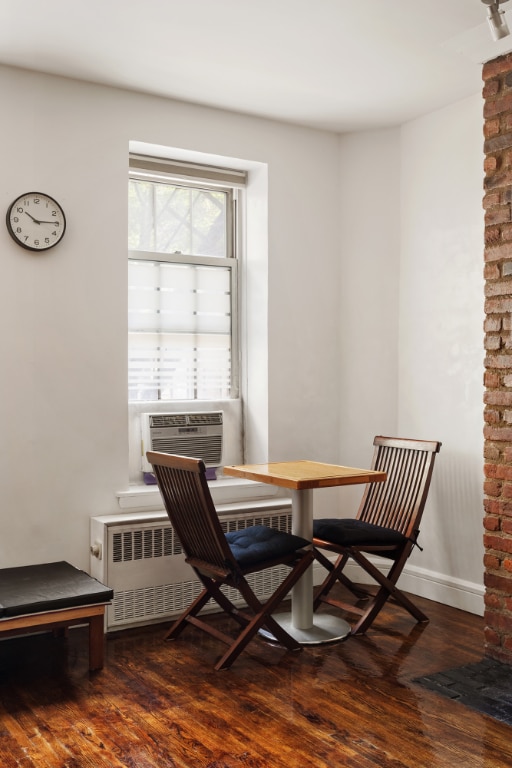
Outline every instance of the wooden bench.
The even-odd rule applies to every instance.
[[[91,671],[102,668],[104,660],[104,618],[105,608],[113,598],[113,591],[87,574],[64,561],[51,563],[0,569],[0,638],[22,634],[63,629],[82,624],[89,624],[89,667]]]

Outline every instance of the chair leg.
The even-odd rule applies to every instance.
[[[230,666],[256,633],[264,626],[275,637],[277,641],[290,650],[295,651],[302,650],[302,646],[271,617],[273,612],[286,596],[290,590],[311,564],[313,559],[313,552],[311,551],[308,557],[302,557],[301,563],[293,568],[265,604],[261,603],[245,579],[239,581],[237,587],[254,614],[252,619],[215,666],[216,670],[226,669]]]
[[[428,617],[398,589],[395,583],[403,568],[402,560],[406,561],[408,553],[404,553],[394,564],[387,575],[382,574],[372,563],[359,552],[353,551],[352,556],[356,562],[373,577],[380,587],[367,609],[351,630],[351,634],[362,634],[369,628],[380,611],[389,598],[392,597],[403,607],[419,622],[425,622],[429,621]]]
[[[165,636],[165,640],[176,638],[186,627],[189,622],[189,618],[198,614],[210,598],[209,590],[205,588],[193,602],[179,617],[169,629]]]
[[[334,564],[321,552],[315,548],[314,553],[316,558],[329,572],[326,578],[316,592],[313,604],[313,611],[317,610],[320,605],[338,581],[350,591],[359,600],[365,600],[370,597],[369,593],[365,590],[358,587],[342,572],[349,558],[348,554],[340,555]]]

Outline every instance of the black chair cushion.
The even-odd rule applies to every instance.
[[[291,554],[299,549],[306,547],[310,542],[298,536],[279,531],[262,525],[256,525],[241,530],[226,533],[226,539],[236,560],[241,567],[246,567]]]
[[[322,519],[314,520],[313,527],[313,536],[327,542],[343,546],[380,546],[387,545],[394,546],[403,544],[406,539],[404,535],[394,530],[361,521],[356,519],[350,518],[346,519]]]

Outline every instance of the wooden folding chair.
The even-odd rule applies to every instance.
[[[428,621],[428,617],[420,610],[397,588],[396,583],[413,548],[417,543],[420,523],[429,490],[435,458],[441,447],[441,442],[415,440],[377,436],[374,440],[375,448],[372,469],[387,472],[386,482],[367,485],[356,517],[347,519],[316,519],[313,526],[313,543],[317,560],[330,571],[313,598],[315,611],[323,602],[360,617],[351,628],[351,634],[363,633],[369,628],[386,602],[391,596],[419,622]],[[378,589],[373,592],[354,584],[343,571],[351,558],[377,583]],[[364,607],[331,597],[329,593],[337,582],[341,582],[360,601],[368,601]],[[391,561],[390,567],[383,572],[368,558],[373,554]],[[334,564],[321,550],[334,551],[339,556]]]
[[[215,666],[216,670],[228,668],[257,632],[264,627],[280,643],[290,650],[298,651],[302,647],[271,616],[292,587],[310,565],[314,557],[308,541],[297,536],[259,525],[224,534],[206,480],[204,463],[200,460],[149,451],[147,457],[154,471],[170,521],[181,543],[186,556],[186,562],[191,565],[204,587],[201,593],[170,628],[165,639],[175,639],[190,623],[227,644],[228,649]],[[288,566],[290,571],[269,599],[263,604],[254,593],[246,578],[247,574],[281,564]],[[222,610],[235,620],[241,628],[234,639],[197,616],[210,599],[214,600]],[[224,585],[233,588],[239,592],[250,610],[238,609],[221,589]]]

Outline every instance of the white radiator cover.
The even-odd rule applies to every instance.
[[[133,513],[91,517],[91,575],[114,590],[114,598],[106,613],[106,630],[111,631],[165,621],[180,614],[200,592],[202,586],[190,566],[186,563],[180,545],[165,511],[148,513]],[[264,524],[287,532],[291,532],[291,501],[288,497],[217,505],[217,510],[224,531],[240,530],[251,525]],[[270,596],[289,571],[284,565],[249,575],[248,580],[258,597],[263,600]],[[226,593],[236,604],[242,604],[237,591],[226,588]],[[212,604],[212,611],[219,608]]]

